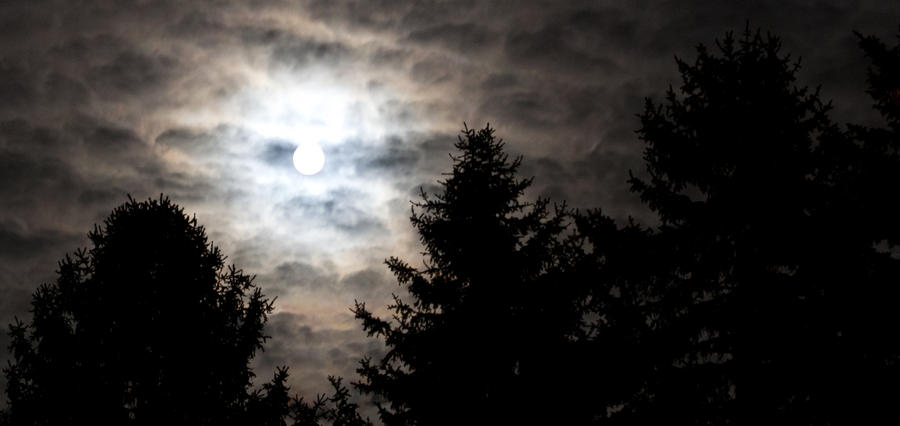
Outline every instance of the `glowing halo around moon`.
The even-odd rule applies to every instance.
[[[306,176],[314,175],[322,170],[325,163],[325,156],[323,151],[318,144],[309,142],[299,144],[293,154],[293,164],[297,171]]]

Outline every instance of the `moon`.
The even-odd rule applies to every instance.
[[[310,142],[306,143],[301,143],[296,149],[293,154],[293,164],[297,171],[304,175],[313,175],[321,171],[325,162],[325,156],[323,151],[319,145],[315,143]]]

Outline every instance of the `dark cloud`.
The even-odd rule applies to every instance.
[[[131,51],[127,51],[119,54],[108,62],[91,68],[88,73],[88,80],[91,86],[99,90],[103,96],[138,96],[147,92],[160,89],[170,79],[181,74],[179,59],[171,56],[158,54],[150,55]]]
[[[59,159],[42,156],[32,156],[20,151],[8,149],[0,149],[0,192],[4,201],[4,213],[14,213],[27,214],[27,209],[37,209],[45,200],[58,201],[68,199],[65,195],[83,185],[83,179],[73,168]]]
[[[634,45],[640,38],[642,29],[636,16],[630,16],[625,11],[608,7],[603,8],[591,8],[579,9],[572,11],[557,21],[548,23],[548,27],[560,27],[566,33],[572,44],[586,50],[595,49],[602,45],[613,46],[625,46]]]
[[[361,330],[318,327],[310,324],[311,320],[304,315],[285,312],[270,315],[265,332],[272,337],[266,344],[264,351],[254,359],[254,369],[264,380],[269,378],[275,367],[285,365],[290,366],[294,391],[302,391],[306,395],[313,395],[330,391],[327,386],[327,375],[337,375],[352,381],[356,376],[355,370],[362,356],[381,356],[385,349],[377,340],[365,337]]]
[[[37,7],[27,7],[23,4],[16,5],[11,3],[4,8],[4,12],[0,17],[0,35],[4,40],[17,41],[28,38],[34,28],[44,27],[52,24],[53,16],[49,14]],[[19,6],[17,7],[8,7],[10,6]]]
[[[411,31],[407,36],[407,40],[417,43],[437,45],[464,53],[468,53],[488,47],[496,42],[500,35],[490,29],[471,22],[465,23],[445,23]]]
[[[298,40],[278,46],[272,54],[279,61],[294,66],[302,67],[310,64],[321,65],[335,65],[349,55],[351,51],[348,47],[341,43],[335,42],[326,42],[310,40]]]
[[[442,58],[428,58],[417,62],[410,68],[410,75],[414,81],[432,86],[442,83],[448,82],[453,78],[453,74],[447,66],[446,59]]]
[[[523,176],[535,177],[532,190],[535,196],[548,198],[555,202],[567,201],[570,207],[581,209],[603,208],[604,213],[622,222],[631,216],[643,223],[653,223],[655,219],[650,211],[641,203],[638,195],[631,192],[628,183],[629,171],[633,171],[636,176],[642,174],[640,157],[627,150],[625,153],[595,150],[578,160],[564,164],[549,157],[525,159],[520,170]]]
[[[268,296],[291,297],[298,294],[311,295],[338,300],[341,305],[350,306],[354,300],[362,300],[386,302],[392,288],[396,283],[386,268],[382,266],[367,268],[349,273],[343,276],[328,268],[310,263],[297,261],[291,261],[278,264],[271,273],[264,274],[257,277],[257,282],[261,284]]]
[[[116,55],[137,49],[133,44],[122,38],[108,33],[102,33],[88,36],[75,33],[71,38],[60,41],[51,46],[48,53],[54,58],[60,61],[60,65],[81,65],[89,69],[91,63],[98,62],[114,62]]]
[[[48,252],[54,252],[60,247],[70,245],[72,250],[78,248],[74,245],[81,241],[81,235],[68,233],[53,229],[31,230],[23,229],[21,223],[5,222],[0,222],[0,257],[6,261],[18,261],[42,255]]]
[[[49,74],[45,80],[43,88],[45,93],[44,97],[45,101],[55,103],[59,105],[82,107],[87,105],[92,99],[92,95],[89,89],[80,81],[58,72]]]
[[[522,30],[513,32],[506,37],[505,50],[510,60],[533,69],[545,72],[568,73],[604,73],[617,72],[618,68],[614,61],[603,53],[605,52],[592,43],[582,46],[570,37],[564,28],[551,24],[536,31]]]
[[[360,28],[368,28],[378,30],[386,30],[400,25],[400,19],[410,7],[408,3],[400,1],[384,0],[374,0],[364,1],[352,0],[342,1],[320,0],[311,0],[305,6],[305,10],[313,19]]]
[[[174,147],[187,151],[195,150],[208,147],[214,143],[214,139],[209,133],[186,128],[176,128],[166,130],[156,137],[155,142],[162,145]]]
[[[145,193],[149,196],[162,193],[167,195],[181,203],[196,201],[203,201],[210,198],[219,198],[221,190],[217,185],[205,178],[195,176],[189,173],[179,172],[175,171],[166,173],[152,178],[150,181],[152,189],[137,192],[141,194]]]
[[[481,88],[489,91],[507,88],[517,86],[518,80],[514,74],[508,73],[491,73],[488,77],[483,80],[481,84]]]
[[[414,150],[391,146],[378,153],[363,164],[363,167],[372,169],[385,170],[399,173],[403,173],[413,168],[419,161],[421,154]]]
[[[79,203],[85,207],[101,205],[111,206],[121,202],[128,192],[126,189],[118,187],[104,187],[87,189],[81,191],[78,197]]]
[[[560,109],[563,105],[552,102],[548,95],[537,91],[517,91],[510,93],[501,93],[485,98],[479,108],[480,116],[486,117],[492,121],[525,128],[544,127],[551,125],[558,119],[564,117]]]
[[[0,57],[0,96],[3,100],[2,105],[2,109],[10,109],[19,108],[34,101],[37,96],[37,92],[33,86],[33,76],[30,71],[18,64],[13,63]]]
[[[273,140],[267,143],[261,154],[261,159],[268,164],[275,167],[288,168],[293,166],[292,155],[296,148],[295,144],[284,141]]]
[[[330,291],[334,290],[337,279],[337,275],[333,272],[326,271],[322,268],[303,262],[292,261],[279,264],[270,277],[262,277],[265,281],[271,283],[271,286],[276,288],[278,292],[286,294],[292,290],[298,289],[316,291]]]
[[[231,144],[238,144],[254,142],[260,137],[238,126],[226,124],[221,124],[211,129],[201,129],[182,127],[171,128],[164,131],[155,138],[155,143],[162,146],[174,148],[196,157],[210,157],[210,153],[216,152],[220,154],[232,154],[225,149]]]
[[[184,15],[175,23],[168,26],[168,30],[176,37],[188,37],[202,40],[203,45],[209,47],[216,47],[215,39],[223,34],[228,33],[230,29],[224,24],[218,16],[214,16],[209,10],[204,11],[192,11]]]
[[[27,120],[18,118],[0,122],[0,141],[5,148],[18,151],[24,151],[33,150],[32,155],[39,156],[47,154],[55,154],[66,147],[62,146],[60,132],[53,128],[40,126],[35,127],[32,123]]]
[[[80,140],[88,151],[95,153],[102,152],[101,159],[106,160],[113,155],[118,161],[125,153],[144,150],[145,146],[140,137],[132,129],[119,126],[114,123],[107,123],[86,118],[80,120],[69,122],[64,127],[63,131],[68,135]]]
[[[400,123],[408,123],[417,121],[421,115],[420,112],[421,103],[414,101],[409,101],[398,99],[389,99],[378,106],[379,114],[389,120]]]
[[[387,271],[386,267],[379,268],[368,268],[363,270],[357,271],[345,276],[340,280],[339,285],[340,291],[346,296],[352,296],[354,300],[367,301],[370,303],[382,303],[386,302],[388,289],[396,289],[396,281]]]
[[[339,188],[321,196],[308,196],[294,197],[277,206],[284,219],[299,224],[304,224],[303,227],[323,226],[336,229],[346,234],[350,238],[363,235],[370,236],[383,233],[387,230],[381,220],[366,208],[365,200],[369,197],[366,194],[349,188]],[[324,224],[319,222],[324,220]]]
[[[407,50],[390,47],[376,46],[369,55],[369,62],[374,65],[396,66],[396,64],[404,61],[411,56],[411,52]]]
[[[365,177],[389,177],[407,176],[420,169],[424,161],[428,159],[430,154],[417,144],[418,140],[416,136],[388,135],[375,143],[358,140],[348,140],[340,145],[325,150],[328,158],[333,158],[336,168],[345,164],[351,166],[357,175]]]

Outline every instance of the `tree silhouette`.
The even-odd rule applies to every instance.
[[[632,187],[659,216],[663,224],[645,240],[647,253],[655,252],[650,275],[634,276],[628,286],[642,296],[630,312],[641,312],[648,325],[638,335],[645,355],[634,377],[639,383],[613,416],[626,423],[858,423],[888,415],[900,395],[896,388],[900,350],[900,312],[894,306],[900,291],[900,262],[891,253],[897,242],[896,202],[897,140],[884,131],[844,131],[832,122],[818,92],[795,86],[798,65],[780,53],[780,40],[747,30],[739,40],[729,34],[718,44],[718,55],[700,45],[694,63],[677,60],[683,83],[678,94],[670,87],[663,106],[647,100],[638,134],[646,144],[645,157],[648,179],[631,178]],[[884,81],[896,82],[896,56],[883,60],[885,51],[870,39],[863,39],[863,47],[876,63],[870,78],[870,92],[891,126],[896,127],[896,110]]]
[[[574,349],[573,339],[580,333],[581,313],[573,300],[580,291],[574,280],[568,281],[570,251],[577,249],[566,231],[570,215],[564,207],[550,209],[547,199],[529,203],[521,199],[531,180],[515,176],[521,159],[510,160],[490,126],[478,131],[466,128],[455,146],[461,153],[452,157],[453,170],[441,184],[442,192],[432,195],[421,192],[422,201],[413,204],[411,220],[425,248],[424,268],[416,268],[394,257],[385,262],[409,293],[411,302],[396,296],[392,305],[393,321],[374,316],[363,303],[357,303],[354,311],[368,333],[383,338],[389,350],[382,360],[364,359],[359,371],[364,381],[356,384],[359,389],[376,397],[382,420],[387,424],[441,424],[565,422],[578,415],[579,409],[562,403],[572,399],[558,390],[568,387],[574,379],[566,370],[566,358]]]
[[[266,339],[262,329],[273,306],[249,277],[234,267],[224,268],[224,256],[208,241],[204,229],[167,198],[138,202],[130,198],[128,202],[112,211],[111,215],[88,235],[93,246],[66,256],[59,264],[57,282],[40,286],[32,298],[32,321],[10,325],[11,349],[14,360],[6,370],[9,404],[6,421],[16,425],[57,424],[279,424],[287,411],[284,381],[288,372],[280,369],[266,391],[249,391],[254,374],[247,364]]]
[[[868,93],[874,101],[874,109],[880,113],[886,124],[880,128],[870,128],[858,125],[849,127],[856,143],[852,150],[835,153],[836,161],[843,161],[845,165],[843,172],[845,179],[852,182],[853,210],[864,222],[860,224],[868,228],[864,231],[871,240],[885,239],[891,246],[900,242],[900,221],[895,220],[900,212],[900,201],[897,197],[886,195],[895,192],[894,186],[900,179],[900,168],[896,167],[900,160],[898,149],[900,145],[900,44],[890,49],[874,36],[864,37],[857,32],[861,48],[872,63],[868,73]]]
[[[867,93],[875,100],[874,107],[884,118],[890,130],[896,135],[900,130],[900,44],[889,49],[881,40],[873,36],[864,37],[859,33],[855,33],[859,39],[860,46],[872,63],[868,73],[868,88]]]
[[[373,424],[367,419],[363,419],[359,412],[359,406],[355,403],[350,401],[351,394],[350,389],[343,385],[341,378],[329,375],[328,379],[334,391],[330,398],[321,393],[314,402],[308,403],[301,398],[294,398],[289,405],[289,415],[293,426],[317,426],[323,424],[328,424],[334,426],[369,426]]]

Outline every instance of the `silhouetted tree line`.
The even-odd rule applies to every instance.
[[[818,91],[796,85],[797,64],[781,53],[779,39],[746,30],[739,38],[728,34],[712,51],[701,45],[693,62],[676,60],[683,82],[659,103],[648,99],[640,117],[646,174],[630,177],[631,188],[660,219],[659,225],[619,224],[598,210],[581,212],[540,199],[530,202],[523,197],[532,180],[517,177],[521,158],[510,159],[491,128],[464,130],[440,191],[413,203],[411,219],[425,249],[422,268],[392,257],[387,264],[409,296],[395,296],[389,320],[374,316],[361,301],[352,308],[367,333],[384,340],[388,350],[382,359],[362,359],[354,388],[373,399],[385,424],[858,424],[898,419],[900,343],[900,221],[900,46],[889,48],[877,38],[857,36],[870,65],[867,90],[886,125],[877,128],[833,123]],[[207,240],[203,228],[166,198],[139,202],[130,199],[89,235],[93,246],[61,260],[56,283],[42,285],[33,296],[32,320],[10,325],[12,361],[6,369],[8,406],[0,422],[13,425],[100,424],[156,424],[367,425],[342,378],[330,377],[333,394],[308,401],[290,394],[287,368],[277,368],[271,381],[254,390],[249,361],[268,338],[262,332],[273,302],[239,269],[224,267],[224,256]]]

